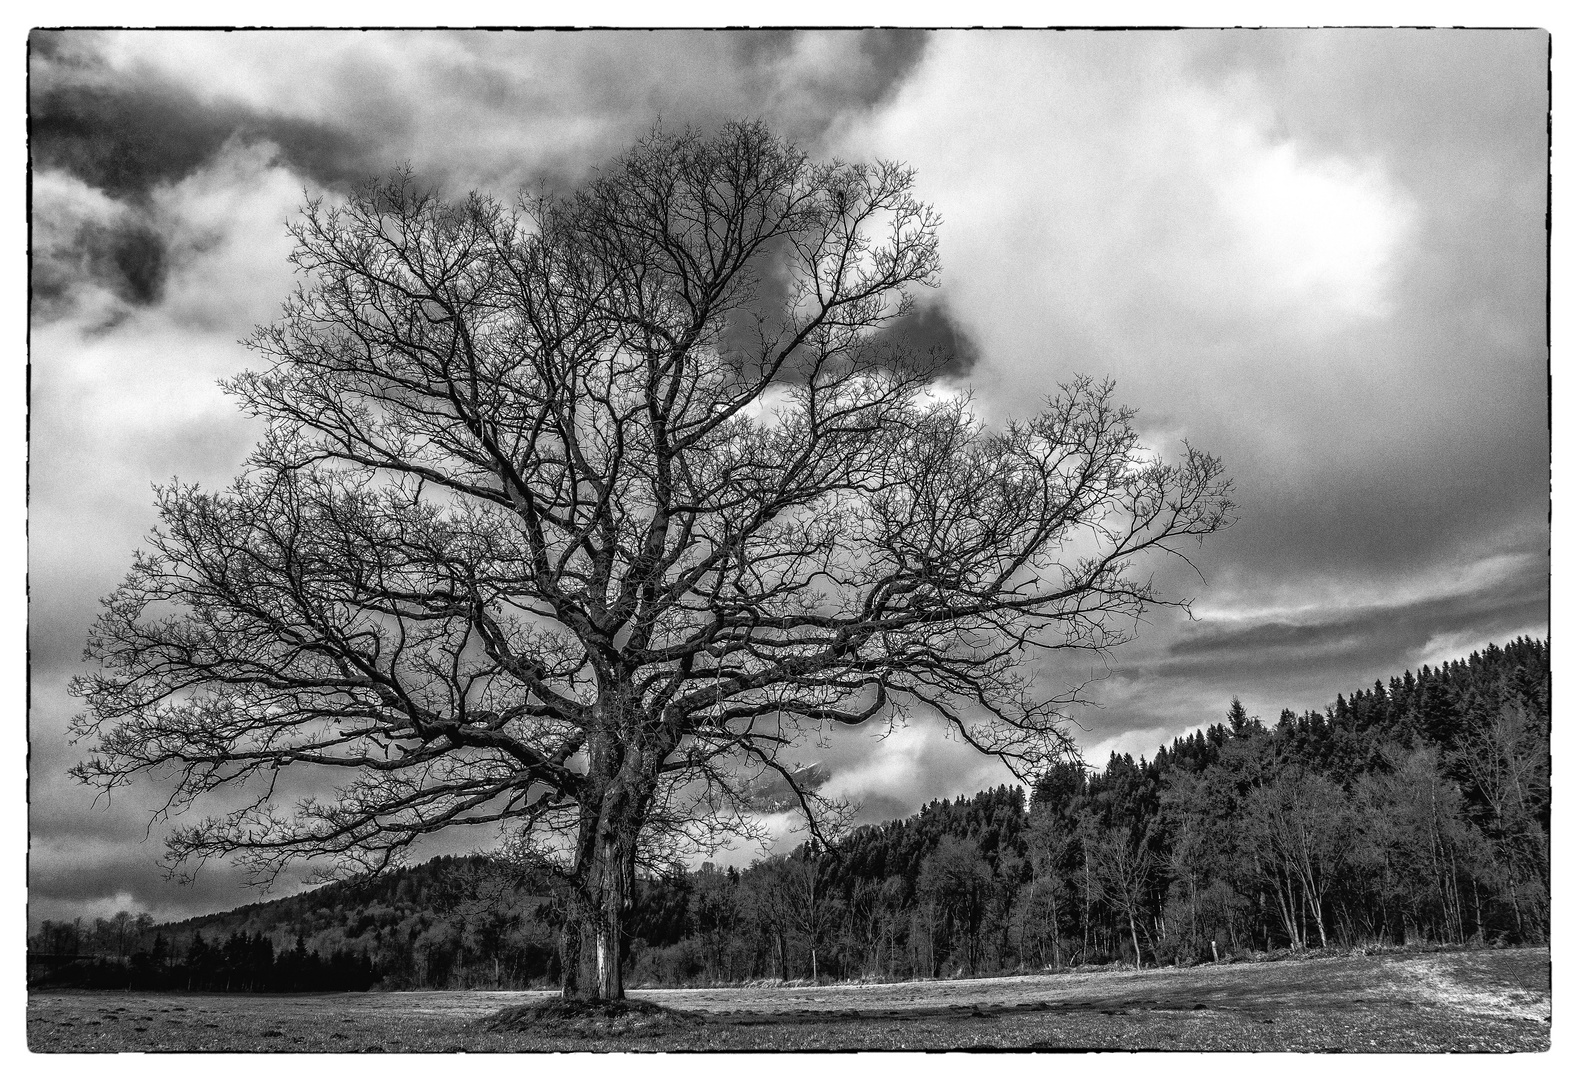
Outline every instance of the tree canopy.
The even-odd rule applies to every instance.
[[[1071,749],[1063,714],[1075,692],[1036,693],[1022,661],[1034,649],[1102,650],[1128,639],[1147,605],[1182,602],[1156,593],[1135,560],[1213,532],[1230,520],[1229,485],[1217,460],[1190,447],[1176,464],[1147,452],[1109,384],[1073,379],[1032,416],[991,429],[936,378],[947,357],[923,355],[890,326],[938,276],[938,214],[915,196],[913,171],[897,164],[816,163],[757,124],[728,124],[715,134],[654,132],[576,191],[504,204],[480,193],[449,203],[401,173],[339,202],[310,202],[293,230],[302,282],[279,318],[250,341],[264,363],[227,387],[268,428],[241,478],[222,492],[176,483],[159,491],[160,525],[92,630],[78,733],[97,748],[76,774],[109,787],[149,770],[174,776],[173,810],[219,788],[244,791],[240,806],[170,832],[175,862],[233,855],[264,877],[299,858],[376,871],[433,831],[495,823],[538,837],[571,886],[564,946],[567,993],[621,997],[618,939],[638,859],[747,825],[750,782],[765,771],[780,777],[814,821],[817,798],[787,755],[801,726],[891,720],[916,709],[944,717],[966,741],[1034,778]],[[282,771],[347,775],[333,795],[281,807],[273,784]]]

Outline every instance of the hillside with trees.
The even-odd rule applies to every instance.
[[[1090,964],[1188,964],[1264,952],[1384,944],[1496,945],[1546,942],[1550,934],[1549,642],[1522,638],[1434,668],[1424,667],[1338,698],[1324,711],[1284,712],[1269,724],[1234,701],[1223,721],[1179,738],[1149,759],[1114,754],[1099,771],[1067,763],[1049,768],[1031,793],[1006,787],[930,804],[909,818],[854,829],[826,845],[810,843],[739,869],[713,866],[638,880],[623,942],[632,985],[692,985],[768,979],[880,979],[989,974]],[[554,986],[559,979],[558,910],[547,879],[517,860],[453,857],[172,925],[119,916],[90,926],[46,922],[30,952],[55,958],[48,981],[154,985],[214,989],[295,989],[317,977],[325,988],[444,988]]]

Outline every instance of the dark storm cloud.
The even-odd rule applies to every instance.
[[[863,103],[867,105],[880,104],[892,96],[918,65],[932,34],[928,31],[912,29],[882,29],[863,33],[860,40],[862,50],[872,61],[872,74]]]
[[[83,913],[106,914],[121,907],[152,911],[160,918],[177,919],[231,908],[274,895],[290,894],[309,884],[325,865],[293,864],[269,882],[256,882],[222,860],[182,864],[174,876],[166,861],[165,837],[171,828],[185,823],[179,814],[166,818],[161,812],[169,783],[147,778],[133,787],[119,790],[112,800],[94,799],[82,785],[37,784],[30,793],[29,820],[30,926],[46,918],[70,918]],[[419,843],[406,855],[413,864],[441,855],[458,855],[496,846],[499,832],[492,827],[455,828]],[[289,806],[304,795],[329,800],[345,777],[326,773],[283,778],[275,793],[278,806]],[[31,763],[31,776],[59,776],[74,759],[75,751],[54,751]],[[217,809],[212,803],[185,812],[200,817]]]
[[[932,36],[932,32],[905,27],[869,30],[827,31],[832,35],[856,40],[863,63],[855,76],[843,85],[843,107],[870,108],[889,100],[918,65]],[[732,43],[741,66],[748,70],[773,60],[786,58],[793,52],[803,33],[783,30],[761,30],[742,32],[723,32]]]
[[[158,863],[163,851],[157,843],[117,837],[52,837],[42,841],[36,839],[30,854],[29,922],[35,924],[43,919],[67,919],[88,912],[104,916],[119,908],[153,911],[160,918],[176,919],[227,909],[262,899],[257,889],[247,885],[243,874],[221,863],[206,864],[187,882],[168,877]],[[268,891],[284,895],[300,887],[302,880],[294,874],[277,881]]]
[[[212,161],[228,141],[269,142],[278,147],[281,159],[302,175],[329,186],[358,182],[379,169],[378,151],[364,134],[286,116],[266,113],[235,103],[208,103],[183,88],[158,84],[114,86],[69,83],[37,88],[30,94],[28,131],[34,167],[63,169],[120,200],[138,200],[156,185],[177,182]]]
[[[951,316],[943,303],[918,303],[907,313],[883,328],[882,335],[899,349],[901,353],[921,362],[940,377],[950,379],[963,377],[969,373],[981,356],[979,344]]]
[[[1417,597],[1260,616],[1209,616],[1197,622],[1160,617],[1149,636],[1116,651],[1094,692],[1105,708],[1082,715],[1082,745],[1149,753],[1155,744],[1219,720],[1230,698],[1240,696],[1251,713],[1274,719],[1282,709],[1322,709],[1342,694],[1429,664],[1435,664],[1522,634],[1548,635],[1548,563],[1542,552],[1524,552],[1498,561],[1471,587]]]
[[[954,317],[943,298],[920,289],[919,295],[911,294],[913,304],[908,312],[881,325],[868,341],[871,356],[876,362],[933,372],[938,378],[957,379],[967,375],[982,356],[978,342]],[[763,333],[770,342],[788,333],[780,316],[794,304],[794,286],[789,269],[799,263],[787,244],[782,244],[753,268],[756,276],[750,291],[750,301],[731,314],[720,341],[723,349],[751,356],[761,355]],[[784,371],[785,380],[803,379],[804,371]]]
[[[32,168],[64,171],[123,204],[117,220],[77,222],[70,237],[57,238],[49,255],[35,255],[31,289],[43,318],[58,317],[68,309],[71,286],[84,280],[100,282],[126,303],[144,307],[160,301],[173,258],[168,240],[148,212],[148,196],[156,186],[176,183],[212,163],[224,148],[266,142],[277,148],[280,160],[301,175],[325,186],[343,186],[364,180],[382,168],[375,145],[365,134],[230,103],[204,102],[187,89],[160,83],[114,82],[83,56],[66,62],[63,33],[34,32],[30,44],[39,68],[30,89],[27,127]]]
[[[1211,545],[1217,559],[1251,569],[1267,581],[1345,576],[1354,581],[1418,570],[1460,558],[1465,537],[1491,537],[1509,532],[1544,549],[1548,531],[1549,435],[1537,425],[1486,430],[1473,442],[1440,430],[1428,436],[1437,444],[1427,456],[1403,440],[1372,439],[1362,446],[1372,461],[1339,467],[1316,424],[1310,424],[1308,462],[1325,462],[1326,474],[1315,474],[1304,464],[1294,473],[1273,459],[1258,460],[1254,432],[1225,435],[1204,444],[1222,457],[1237,480],[1240,521]],[[1399,402],[1392,424],[1403,424],[1408,406]]]
[[[223,861],[183,864],[175,877],[166,864],[165,838],[172,827],[184,824],[182,812],[198,817],[234,807],[212,803],[168,816],[164,812],[171,787],[168,776],[151,776],[108,795],[66,778],[67,770],[84,755],[85,746],[68,744],[64,738],[33,738],[30,763],[29,833],[30,923],[125,906],[171,918],[222,910],[259,899],[259,886]],[[344,778],[321,772],[280,778],[275,792],[280,805],[289,806],[306,795],[329,800]],[[491,830],[460,830],[421,850],[416,859],[473,850],[496,838]],[[267,885],[268,892],[289,893],[301,888],[315,868],[296,863]],[[52,704],[63,699],[57,687],[49,687]]]
[[[879,824],[906,817],[918,812],[924,804],[924,798],[918,803],[916,799],[881,791],[864,794],[857,803],[858,809],[856,816],[857,823],[862,825]]]
[[[671,61],[630,63],[647,33],[472,35],[388,34],[378,40],[436,50],[445,41],[464,47],[434,60],[412,86],[393,69],[326,55],[320,79],[344,98],[334,123],[194,91],[190,85],[142,68],[113,69],[98,50],[101,39],[81,32],[33,32],[28,128],[32,166],[66,172],[124,205],[121,221],[78,223],[48,256],[35,254],[34,291],[41,317],[56,317],[67,309],[71,284],[87,279],[103,284],[126,303],[143,306],[158,302],[176,254],[146,209],[151,191],[193,175],[229,148],[268,143],[284,166],[318,185],[340,189],[383,172],[397,160],[384,152],[412,142],[410,98],[428,89],[426,124],[453,102],[452,127],[488,126],[475,111],[543,123],[558,114],[567,120],[597,119],[588,147],[594,160],[626,144],[639,125],[707,126],[736,115],[764,115],[793,135],[814,143],[844,111],[874,107],[890,97],[918,64],[929,39],[923,31],[830,31],[832,43],[844,51],[835,62],[799,64],[806,36],[788,32],[661,32],[655,39],[717,67],[721,77],[716,98],[670,101],[663,70]],[[506,198],[517,184],[563,189],[581,178],[589,160],[539,152],[491,162],[468,155],[463,164],[453,155],[418,162],[418,171],[436,184],[502,181]],[[588,93],[566,98],[562,86],[533,79],[543,53],[562,43]],[[241,35],[226,44],[306,52],[324,45],[325,35]]]
[[[1204,624],[1183,632],[1167,649],[1168,659],[1152,670],[1158,676],[1180,675],[1205,667],[1218,672],[1297,660],[1301,663],[1384,664],[1396,657],[1417,653],[1434,638],[1466,626],[1484,627],[1487,635],[1509,632],[1544,619],[1548,581],[1541,566],[1532,568],[1510,581],[1500,581],[1466,594],[1428,598],[1405,604],[1365,606],[1337,613],[1321,613],[1306,621],[1283,618],[1246,620],[1244,624],[1228,626]]]
[[[168,245],[152,225],[130,214],[112,223],[81,222],[70,241],[51,258],[36,259],[31,280],[31,293],[41,316],[51,319],[68,311],[72,287],[87,278],[103,283],[118,297],[131,304],[146,306],[157,302],[162,298],[169,260]]]

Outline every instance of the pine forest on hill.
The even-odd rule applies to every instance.
[[[1149,760],[1114,754],[1099,771],[1060,765],[1041,778],[1030,795],[1008,786],[930,805],[908,818],[854,829],[825,849],[811,843],[738,869],[707,866],[640,880],[628,935],[629,985],[680,986],[772,979],[885,979],[990,974],[1094,964],[1188,964],[1273,951],[1383,944],[1543,944],[1550,934],[1549,642],[1522,638],[1434,668],[1428,666],[1338,699],[1328,708],[1261,721],[1234,700],[1225,721],[1176,740]],[[556,904],[530,872],[499,858],[453,857],[184,922],[156,925],[145,916],[45,924],[30,941],[29,985],[231,990],[513,988],[557,985]]]

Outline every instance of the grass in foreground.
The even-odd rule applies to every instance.
[[[44,993],[29,995],[29,1047],[40,1052],[189,1051],[294,1052],[769,1051],[958,1049],[1425,1052],[1546,1051],[1550,1039],[1549,950],[1528,950],[1355,956],[1288,962],[881,985],[637,992],[631,1009],[610,1017],[556,1015],[553,996],[527,993],[449,992],[267,996]]]

